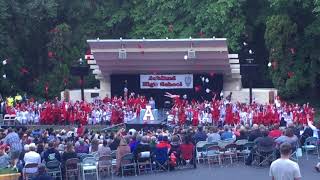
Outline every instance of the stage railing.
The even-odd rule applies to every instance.
[[[126,124],[125,123],[122,123],[108,127],[102,129],[103,131],[114,130],[112,129],[126,128]]]

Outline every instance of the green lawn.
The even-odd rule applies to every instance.
[[[0,175],[6,174],[10,174],[17,173],[17,171],[15,171],[10,168],[6,168],[4,169],[0,169]]]

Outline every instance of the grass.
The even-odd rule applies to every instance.
[[[11,174],[17,173],[17,171],[13,170],[10,168],[3,168],[5,169],[0,169],[0,175]]]

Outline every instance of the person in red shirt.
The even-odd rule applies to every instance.
[[[268,135],[269,137],[275,139],[281,136],[282,135],[282,131],[280,130],[279,129],[279,124],[275,124],[273,127],[273,130],[270,131]]]
[[[84,132],[84,130],[85,130],[83,125],[81,123],[78,127],[77,132],[78,137],[79,137],[83,136]]]

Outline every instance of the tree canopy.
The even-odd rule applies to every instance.
[[[255,59],[259,67],[257,73],[258,80],[254,84],[259,87],[270,86],[271,82],[278,89],[282,97],[289,98],[307,94],[319,98],[320,76],[320,0],[200,0],[86,0],[74,0],[70,1],[62,0],[1,0],[0,5],[0,61],[8,59],[6,65],[0,65],[0,72],[3,77],[0,82],[1,93],[7,95],[19,92],[26,92],[43,98],[46,87],[50,97],[57,96],[58,92],[66,88],[74,88],[79,87],[78,78],[70,76],[69,70],[71,65],[85,54],[88,49],[86,39],[103,38],[186,38],[190,37],[199,38],[223,37],[228,38],[228,44],[231,53],[240,53],[244,41],[248,43],[255,53]],[[92,75],[86,78],[86,87],[99,86]],[[244,76],[244,86],[248,78]],[[270,62],[272,67],[266,66]]]

